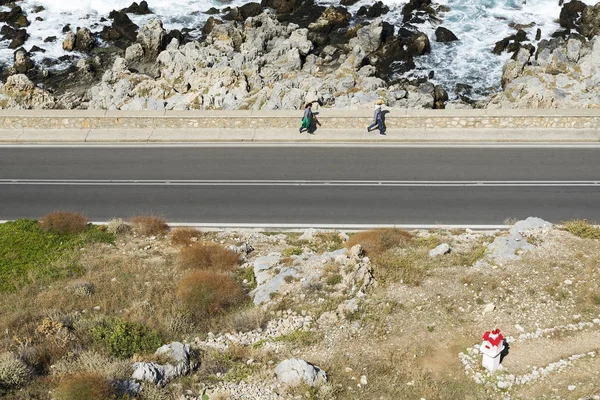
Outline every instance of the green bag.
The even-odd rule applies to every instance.
[[[304,129],[308,129],[310,127],[311,121],[309,118],[303,118],[301,124],[301,128]]]

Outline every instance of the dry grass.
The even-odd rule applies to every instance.
[[[196,244],[196,245],[185,247],[180,250],[179,257],[179,263],[184,268],[194,268],[207,269],[221,271],[230,271],[239,264],[239,255],[236,253],[217,244]]]
[[[171,238],[171,244],[181,246],[186,246],[191,244],[203,237],[203,233],[197,229],[191,228],[177,228],[172,231]],[[194,238],[196,239],[194,242]]]
[[[41,217],[40,224],[44,231],[56,233],[60,235],[73,234],[77,234],[85,231],[88,226],[88,220],[84,215],[77,213],[61,211],[56,211]]]
[[[389,249],[396,247],[403,246],[411,242],[412,236],[410,233],[404,230],[393,228],[387,229],[378,229],[358,232],[351,236],[346,245],[347,248],[350,248],[357,244],[360,244],[367,255],[371,257],[375,255],[380,254]]]
[[[113,388],[108,380],[99,374],[89,373],[78,374],[67,376],[62,379],[54,392],[54,397],[58,400],[79,400],[83,399],[106,400],[113,398],[114,394]]]
[[[137,216],[130,219],[130,223],[132,224],[135,231],[140,234],[146,236],[159,235],[164,234],[169,231],[169,227],[164,219],[160,217],[156,216]]]
[[[219,273],[207,270],[200,270],[189,273],[182,279],[177,288],[177,294],[181,301],[186,305],[188,309],[198,317],[215,316],[221,314],[228,309],[232,307],[237,306],[245,302],[247,298],[241,286],[230,277]]]
[[[18,388],[25,384],[29,377],[29,371],[26,364],[23,362],[12,353],[0,353],[0,394],[2,389],[9,389]]]
[[[250,308],[245,308],[234,313],[229,314],[216,321],[213,331],[228,332],[246,332],[265,328],[268,319],[267,315],[263,309],[256,307],[252,307]]]

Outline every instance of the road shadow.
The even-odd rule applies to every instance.
[[[317,117],[317,114],[318,116],[319,112],[313,112],[313,117],[311,121],[310,125],[307,131],[308,134],[314,135],[318,128],[317,127],[317,126],[321,126],[321,124]]]

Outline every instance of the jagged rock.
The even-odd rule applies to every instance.
[[[166,31],[164,30],[162,22],[156,18],[152,18],[145,26],[141,28],[137,36],[137,42],[143,46],[145,57],[152,60],[156,58],[161,51],[166,47]]]
[[[54,107],[56,99],[47,92],[36,87],[25,74],[17,74],[8,77],[5,84],[0,87],[0,93],[8,99],[12,104],[11,108],[28,109],[49,109]]]
[[[598,3],[593,6],[587,6],[583,11],[579,28],[576,30],[580,33],[587,38],[590,39],[600,34],[600,4]]]
[[[519,221],[512,226],[508,233],[508,236],[503,236],[497,237],[488,247],[486,254],[483,259],[479,260],[475,266],[483,266],[492,263],[501,263],[505,260],[512,260],[519,259],[522,252],[533,249],[535,247],[526,240],[528,236],[542,233],[549,230],[553,227],[552,223],[543,220],[535,217],[530,217],[525,220]]]
[[[429,251],[429,256],[431,257],[435,257],[447,254],[451,252],[450,246],[446,243],[444,243],[439,245],[433,249]]]
[[[565,3],[562,8],[559,17],[559,22],[562,27],[569,29],[576,29],[580,24],[584,9],[587,7],[585,3],[581,1],[577,0],[572,0],[572,1]]]
[[[435,19],[436,12],[432,5],[432,0],[411,0],[403,6],[402,10],[403,22],[412,24],[425,22],[427,20],[431,19]]]
[[[226,20],[245,21],[247,18],[256,16],[261,14],[262,8],[259,3],[249,2],[251,3],[247,3],[240,7],[235,7],[226,15],[222,19]]]
[[[378,1],[371,6],[361,6],[357,12],[357,16],[369,18],[369,19],[376,18],[388,13],[390,9],[387,5],[380,1]]]
[[[23,50],[17,50],[15,54],[14,67],[18,74],[23,74],[33,68],[33,64],[27,52]]]
[[[129,18],[125,13],[112,10],[109,16],[113,21],[111,27],[104,27],[99,36],[104,40],[114,42],[124,40],[131,43],[135,41],[137,37],[137,31],[139,27],[129,19]]]
[[[527,57],[527,52],[518,52],[516,58],[507,62],[503,74],[503,91],[491,97],[487,107],[492,108],[578,108],[596,107],[600,100],[600,92],[597,88],[600,81],[600,71],[592,66],[600,61],[600,42],[596,37],[590,42],[584,42],[581,38],[571,37],[566,41],[560,37],[548,41],[544,40],[539,43],[535,58],[530,57],[528,62],[524,63]]]
[[[76,36],[74,32],[70,31],[69,30],[66,35],[62,45],[64,51],[70,51],[74,50],[76,41]]]
[[[206,35],[210,34],[216,25],[220,25],[224,22],[220,20],[211,16],[207,20],[205,24],[202,29],[202,33]]]
[[[129,62],[135,62],[140,61],[143,59],[144,55],[144,51],[142,45],[139,43],[135,43],[128,47],[127,48],[125,52],[125,59]]]
[[[19,29],[14,31],[9,47],[11,49],[15,49],[21,47],[29,37],[29,35],[25,29]]]
[[[125,13],[130,13],[138,15],[144,15],[153,13],[151,12],[148,6],[148,3],[144,0],[142,0],[139,4],[136,2],[134,2],[128,7],[120,10],[120,12]]]
[[[319,386],[327,381],[326,373],[320,368],[301,359],[291,358],[292,359],[287,359],[278,364],[275,370],[278,380],[285,385],[296,386],[303,383],[313,387]]]
[[[23,12],[22,8],[19,6],[14,6],[10,11],[0,12],[0,22],[5,23],[15,28],[21,28],[29,26],[29,22]]]
[[[162,364],[143,362],[137,362],[133,364],[134,371],[132,375],[132,379],[147,381],[162,386],[174,379],[180,376],[188,374],[195,366],[191,358],[191,350],[189,345],[178,342],[174,342],[160,347],[154,354],[158,356],[166,356],[173,361],[163,365]]]
[[[94,37],[88,28],[77,28],[75,40],[75,49],[81,51],[85,52],[90,50],[95,47],[96,41]],[[63,47],[64,49],[64,42]]]
[[[444,43],[448,42],[457,41],[458,39],[454,33],[446,28],[442,27],[438,27],[435,32],[436,41]]]

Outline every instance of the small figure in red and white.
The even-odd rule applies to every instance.
[[[501,354],[504,349],[504,338],[498,328],[490,332],[488,330],[483,336],[483,342],[480,349],[483,354],[483,358],[482,365],[491,372],[493,372],[500,369],[500,364]]]

